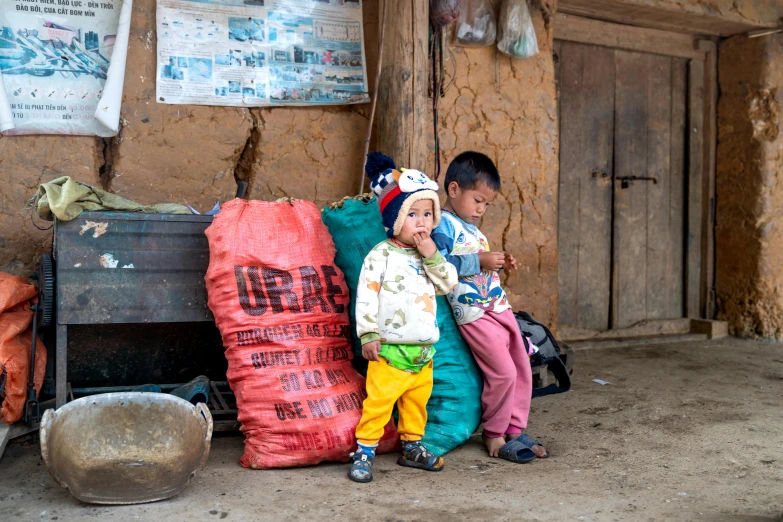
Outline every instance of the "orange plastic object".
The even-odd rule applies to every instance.
[[[32,336],[32,327],[33,313],[29,306],[37,299],[37,289],[24,278],[0,272],[0,384],[5,380],[4,391],[0,396],[3,400],[0,407],[3,421],[10,424],[22,419],[27,392]],[[35,367],[35,390],[39,393],[44,378],[46,363],[46,350],[39,338],[37,343]]]

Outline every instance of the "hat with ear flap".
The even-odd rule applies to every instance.
[[[365,171],[367,176],[370,180],[370,188],[375,193],[388,238],[400,234],[405,219],[412,205],[417,201],[428,199],[433,202],[433,226],[438,226],[441,216],[439,195],[437,194],[438,184],[419,171],[412,169],[397,169],[393,160],[389,157],[377,152],[373,152],[368,155]]]

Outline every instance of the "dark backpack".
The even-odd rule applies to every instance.
[[[533,397],[565,392],[570,389],[571,382],[569,369],[561,356],[561,349],[551,332],[545,325],[535,320],[527,312],[514,312],[516,321],[526,345],[529,349],[528,343],[535,345],[539,351],[530,357],[531,367],[546,366],[546,370],[552,372],[557,382],[540,388],[534,388]],[[572,353],[568,353],[568,359],[572,358]]]

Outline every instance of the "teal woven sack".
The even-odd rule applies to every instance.
[[[482,377],[469,349],[459,332],[447,300],[444,296],[437,296],[437,318],[440,329],[440,340],[435,346],[433,391],[427,406],[428,418],[423,443],[433,453],[441,455],[464,443],[477,428],[480,422],[481,408]],[[323,211],[322,217],[331,234],[337,250],[335,264],[345,273],[345,279],[350,291],[350,319],[356,357],[353,362],[361,362],[360,372],[366,373],[366,362],[361,356],[361,346],[356,336],[354,319],[356,288],[364,258],[373,247],[386,238],[375,198],[358,197],[353,199],[347,199]]]

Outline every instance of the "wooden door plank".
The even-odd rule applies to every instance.
[[[687,211],[686,258],[685,272],[686,284],[685,292],[687,316],[693,318],[702,318],[702,299],[703,295],[701,262],[702,258],[703,232],[702,228],[703,218],[704,131],[704,61],[691,60],[689,65],[688,141]]]
[[[717,44],[713,41],[703,40],[699,42],[699,49],[707,51],[705,63],[704,105],[705,111],[704,153],[705,157],[703,167],[704,171],[703,190],[705,203],[703,207],[703,236],[704,254],[702,258],[702,318],[713,319],[716,313],[715,278],[715,217],[716,177],[717,115],[718,81]]]
[[[695,47],[695,36],[686,34],[631,26],[601,21],[577,16],[558,13],[555,19],[555,38],[566,41],[588,44],[626,50],[703,60],[705,53]]]
[[[578,126],[571,123],[575,118],[572,114],[580,114],[583,110],[583,100],[571,95],[571,91],[575,89],[574,83],[582,68],[576,61],[580,55],[577,48],[573,60],[569,51],[577,46],[561,45],[559,52],[558,78],[559,140],[558,227],[558,267],[559,271],[558,318],[558,325],[570,325],[577,324],[577,293],[578,239],[575,226],[578,221],[578,213],[579,187],[576,172],[578,165],[578,152],[583,149],[582,135]],[[565,75],[568,84],[563,84]]]
[[[609,327],[611,239],[611,189],[614,94],[614,54],[611,50],[571,43],[562,43],[560,52],[560,166],[558,235],[560,288],[559,303],[559,323],[603,331]]]
[[[654,55],[647,55],[649,71],[647,86],[648,115],[647,120],[647,176],[655,178],[657,183],[648,182],[644,184],[648,194],[647,207],[647,227],[646,258],[647,268],[646,295],[646,319],[676,318],[680,315],[671,315],[671,287],[666,283],[673,270],[672,241],[670,234],[671,177],[670,173],[671,133],[672,58]]]
[[[686,176],[685,159],[686,134],[687,82],[687,60],[675,58],[672,62],[671,129],[670,190],[670,237],[672,264],[672,270],[667,279],[666,285],[670,290],[670,317],[685,317],[684,302],[684,249]]]
[[[625,189],[621,181],[614,180],[614,214],[612,328],[628,327],[646,318],[647,306],[647,276],[646,272],[647,236],[647,182],[630,182]],[[647,175],[647,141],[648,97],[647,84],[649,73],[649,61],[644,54],[616,50],[615,157],[615,174],[620,177],[633,176],[643,177]]]
[[[580,182],[579,216],[578,315],[580,324],[587,328],[605,330],[609,328],[609,320],[611,300],[611,266],[612,188],[615,86],[614,51],[591,46],[583,46],[585,68],[582,72],[582,82],[588,110],[584,114],[583,126],[586,148],[590,152],[585,157]]]
[[[558,112],[558,137],[560,134],[560,126],[562,122],[560,121],[561,97],[562,89],[561,80],[562,46],[562,42],[558,41],[553,41],[553,56],[554,70],[556,93],[556,105]]]

